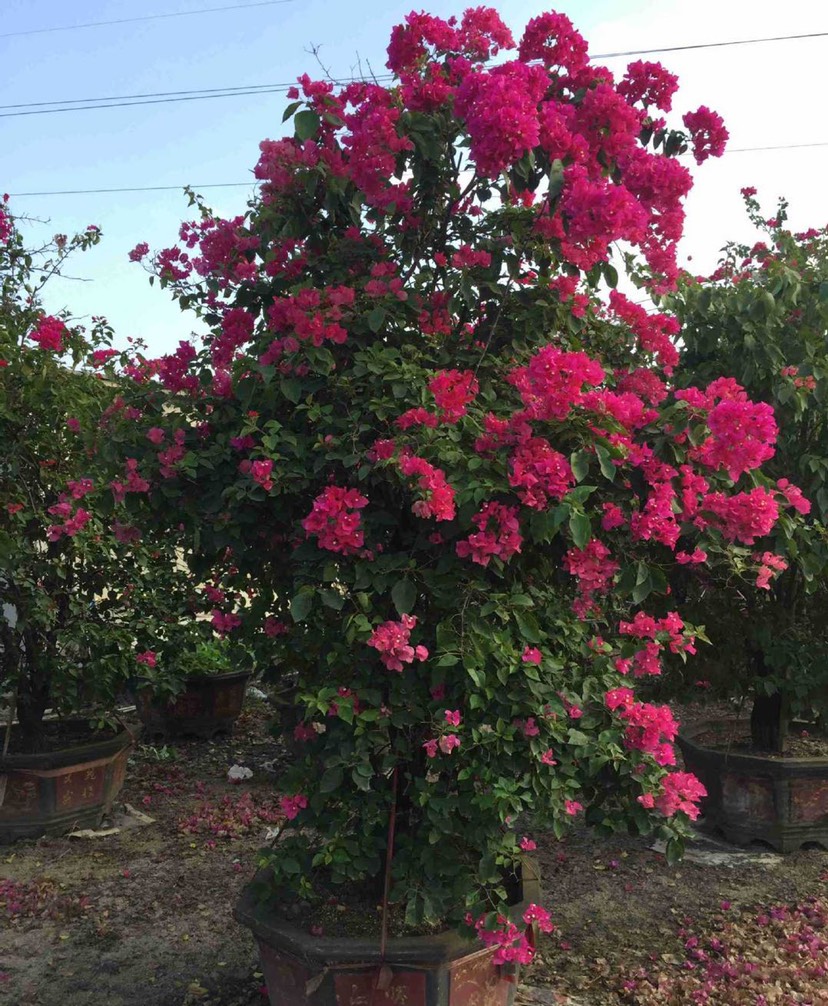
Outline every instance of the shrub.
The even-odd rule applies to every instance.
[[[132,361],[142,421],[125,419],[111,446],[139,459],[147,521],[182,523],[190,535],[186,553],[196,576],[214,583],[213,623],[220,632],[249,641],[299,680],[297,740],[306,748],[285,782],[282,808],[297,830],[262,855],[276,889],[310,897],[329,884],[361,886],[369,898],[382,897],[391,818],[396,829],[389,896],[411,926],[464,920],[499,945],[499,961],[531,954],[514,929],[497,930],[509,876],[540,826],[561,835],[579,813],[603,830],[659,831],[676,855],[703,789],[691,775],[671,771],[676,724],[669,710],[636,697],[637,679],[659,674],[662,656],[693,653],[695,631],[674,611],[667,581],[676,563],[719,561],[733,568],[734,543],[762,541],[778,521],[792,523],[784,496],[749,481],[776,435],[769,421],[757,446],[715,409],[723,391],[715,384],[699,399],[672,392],[677,324],[613,290],[606,305],[595,292],[618,277],[609,260],[613,242],[626,241],[643,252],[653,290],[670,287],[690,174],[673,156],[692,142],[699,160],[724,146],[722,121],[704,109],[689,118],[690,138],[664,125],[676,79],[656,64],[634,64],[622,81],[588,62],[585,42],[562,14],[530,21],[515,58],[493,67],[488,59],[514,42],[496,13],[479,7],[455,23],[413,13],[393,34],[388,56],[394,84],[353,83],[343,88],[303,77],[285,114],[295,133],[261,145],[258,194],[241,216],[219,220],[193,195],[201,218],[181,228],[182,243],[149,260],[161,283],[210,327],[203,347],[185,343],[162,359]],[[159,451],[145,437],[148,424],[161,430]],[[736,573],[757,568],[737,556]]]
[[[806,519],[795,534],[792,525],[779,523],[766,546],[742,549],[743,560],[761,562],[756,591],[730,591],[720,582],[713,592],[694,578],[682,587],[698,616],[710,622],[714,649],[712,656],[723,690],[753,695],[753,740],[759,748],[780,748],[784,743],[789,715],[809,717],[828,713],[828,647],[825,595],[828,549],[824,524],[828,510],[828,437],[824,406],[828,384],[828,349],[824,338],[828,319],[828,239],[824,230],[793,234],[786,225],[786,204],[781,202],[773,219],[763,220],[753,189],[742,190],[751,221],[767,237],[751,247],[729,243],[717,269],[711,277],[685,278],[669,301],[682,323],[682,383],[704,383],[717,374],[726,374],[745,390],[732,392],[730,407],[746,416],[745,439],[755,435],[744,398],[764,402],[765,418],[773,414],[779,431],[773,451],[754,478],[755,485],[781,492]],[[768,562],[761,560],[769,547]]]

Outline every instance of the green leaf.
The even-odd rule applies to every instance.
[[[617,470],[605,448],[597,445],[596,452],[599,462],[600,469],[605,478],[610,481],[614,481]]]
[[[531,608],[534,607],[534,603],[531,597],[525,594],[514,594],[510,596],[509,600],[512,606],[517,607]]]
[[[283,114],[282,121],[283,122],[287,121],[297,110],[301,106],[302,102],[300,101],[294,101],[287,105]]]
[[[587,475],[589,468],[589,454],[585,451],[576,451],[571,455],[570,464],[574,475],[577,482],[581,482]]]
[[[301,381],[295,378],[285,378],[280,381],[280,389],[283,395],[286,399],[294,404],[298,404],[301,399],[302,386]]]
[[[338,590],[332,589],[326,589],[319,592],[323,605],[336,611],[342,610],[345,602],[345,598]]]
[[[391,594],[393,602],[397,611],[400,615],[409,614],[413,608],[417,598],[417,591],[413,582],[407,579],[404,579],[397,582],[392,589]]]
[[[552,200],[562,191],[564,183],[564,169],[563,162],[559,159],[555,159],[550,166],[547,194],[548,199]]]
[[[301,142],[312,138],[317,132],[320,125],[320,118],[318,114],[311,110],[305,110],[296,114],[294,122],[296,135]]]
[[[309,613],[313,604],[313,591],[308,590],[298,593],[290,602],[290,610],[293,620],[298,623],[303,621]]]
[[[569,530],[574,543],[578,548],[583,549],[587,544],[592,536],[591,523],[589,518],[586,514],[580,513],[572,513],[569,520]]]
[[[436,667],[452,667],[457,665],[460,661],[459,655],[455,654],[444,654],[437,662]]]
[[[319,788],[320,792],[327,793],[333,792],[341,786],[344,774],[341,766],[336,766],[331,768],[326,769],[322,775],[319,784]]]
[[[651,591],[656,593],[667,594],[669,585],[665,573],[659,567],[652,567],[650,573],[650,581]]]
[[[484,673],[479,668],[472,666],[466,666],[466,672],[478,688],[482,688],[484,686],[486,678]]]
[[[684,855],[684,842],[681,838],[675,837],[669,840],[666,846],[666,858],[669,865],[674,865],[681,861]]]
[[[529,612],[515,612],[514,617],[519,630],[522,637],[529,642],[537,644],[541,642],[541,638],[539,625],[534,615]]]
[[[377,333],[382,327],[386,317],[386,312],[384,308],[380,306],[376,306],[367,316],[367,322],[372,332]]]
[[[530,528],[532,538],[536,541],[544,543],[551,542],[560,526],[569,515],[569,508],[565,506],[559,506],[553,511],[533,512],[530,517]]]
[[[635,585],[632,591],[632,601],[637,604],[644,600],[650,593],[652,589],[652,585],[649,572],[647,570],[647,575],[645,580]]]
[[[568,493],[566,497],[566,502],[570,504],[574,503],[583,504],[598,488],[594,485],[582,485],[577,486]]]
[[[607,262],[602,263],[602,269],[605,280],[610,288],[615,289],[618,283],[618,273],[614,266]]]
[[[363,770],[365,766],[361,765],[357,765],[352,772],[352,779],[357,788],[362,791],[367,792],[371,790],[371,777],[372,773],[369,768],[370,775],[366,775]]]

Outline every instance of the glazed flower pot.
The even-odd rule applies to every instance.
[[[699,742],[698,738],[719,734],[724,738],[733,727],[734,720],[713,720],[700,723],[681,733],[677,739],[687,770],[698,776],[709,794],[702,803],[705,827],[718,829],[728,841],[740,844],[763,841],[782,853],[795,851],[805,844],[818,844],[828,849],[828,758],[803,758],[769,757],[717,749]]]
[[[136,706],[147,734],[154,737],[172,738],[189,736],[210,739],[219,734],[230,734],[242,708],[246,690],[251,674],[249,670],[188,678],[184,690],[168,703],[155,700],[149,690],[144,689],[136,691]]]
[[[509,974],[491,962],[495,950],[450,931],[436,935],[389,938],[384,959],[381,955],[379,941],[362,938],[341,938],[310,935],[306,926],[286,921],[269,906],[257,903],[252,884],[244,891],[234,913],[237,920],[252,931],[258,945],[271,1006],[395,1006],[512,1006],[518,979],[513,965]],[[535,865],[525,866],[521,902],[512,908],[516,918],[531,902],[539,900],[540,888]]]
[[[59,750],[35,754],[9,754],[0,759],[0,843],[7,843],[22,838],[35,838],[44,835],[59,835],[78,828],[98,827],[104,815],[110,811],[114,801],[123,784],[129,754],[136,738],[135,732],[124,730],[109,739],[78,744]]]

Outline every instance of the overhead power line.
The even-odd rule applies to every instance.
[[[31,192],[11,193],[10,198],[42,196],[84,195],[95,194],[124,193],[170,191],[182,192],[187,188],[197,191],[215,188],[250,187],[258,183],[254,178],[247,182],[217,183],[212,183],[200,185],[171,185],[103,188],[91,189],[60,190],[44,192]]]
[[[275,93],[283,93],[295,85],[294,81],[268,84],[161,92],[155,92],[82,99],[72,99],[16,104],[0,105],[0,117],[13,117],[23,115],[44,114],[100,108],[119,107],[227,97]],[[336,83],[342,85],[350,83],[366,82],[369,78],[350,77],[336,79]],[[392,80],[393,75],[389,73],[372,77],[369,81],[378,83]]]
[[[800,149],[804,148],[828,146],[828,141],[818,141],[816,142],[810,142],[790,144],[769,145],[744,148],[734,148],[725,150],[725,154],[732,153],[751,152],[775,150]]]
[[[109,108],[118,108],[190,101],[217,98],[274,93],[283,93],[287,90],[286,86],[277,88],[267,88],[221,92],[201,93],[194,93],[187,96],[163,98],[144,99],[133,101],[129,101],[78,105],[63,108],[57,107],[44,108],[10,112],[0,112],[0,117],[14,117]]]
[[[258,183],[254,178],[246,182],[212,183],[201,185],[174,185],[62,190],[31,192],[19,192],[10,194],[11,198],[101,194],[116,193],[133,193],[163,191],[178,191],[183,192],[186,187],[196,191],[213,188],[249,187]],[[819,141],[803,143],[771,145],[727,149],[724,155],[740,153],[823,147],[828,147],[828,141]]]
[[[1,33],[0,38],[16,37],[39,34],[85,29],[97,27],[149,21],[252,8],[266,7],[296,2],[296,0],[258,0],[254,2],[182,11],[170,12],[78,24],[54,26]]]
[[[252,96],[257,94],[280,93],[295,85],[295,82],[268,84],[232,86],[164,92],[155,92],[76,99],[68,99],[0,105],[0,117],[46,114],[104,108],[179,102],[226,97]],[[594,54],[593,59],[605,59],[679,51],[695,50],[815,38],[828,37],[828,31],[800,34],[735,40]],[[344,84],[361,81],[383,83],[394,79],[391,73],[384,73],[370,78],[352,77],[335,79],[336,84]],[[294,0],[268,0],[279,3],[294,2]],[[212,10],[235,9],[229,7],[207,9]],[[155,15],[160,16],[179,16],[175,15]]]
[[[732,40],[727,41],[670,46],[641,50],[615,52],[591,55],[591,59],[598,59],[622,57],[636,55],[646,55],[659,53],[735,46],[784,41],[826,37],[828,32],[814,32],[789,35]]]
[[[0,110],[53,106],[83,104],[93,102],[124,101],[136,99],[205,94],[216,92],[225,92],[230,93],[241,90],[267,89],[286,88],[295,85],[294,81],[253,85],[225,86],[201,89],[188,89],[176,91],[138,93],[134,94],[101,96],[92,98],[66,99],[0,105]]]

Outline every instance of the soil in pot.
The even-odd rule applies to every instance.
[[[53,721],[46,721],[35,745],[27,744],[18,730],[13,728],[11,734],[7,754],[14,755],[50,754],[72,748],[109,741],[116,737],[122,730],[109,728],[97,730],[90,727],[88,722],[83,720]],[[5,740],[5,728],[0,733],[0,750]]]
[[[315,878],[317,897],[313,903],[297,901],[292,894],[274,892],[270,897],[274,917],[289,925],[299,924],[307,930],[335,938],[359,938],[379,941],[381,935],[383,910],[381,894],[373,898],[366,893],[366,884],[361,884],[350,888],[342,885],[326,884],[323,879]],[[438,935],[446,930],[446,923],[435,923],[412,926],[405,922],[405,906],[390,904],[387,911],[387,934],[392,938]],[[518,903],[525,899],[521,882],[517,877],[506,883],[511,902]],[[532,886],[532,893],[528,900],[538,900],[536,886]]]
[[[726,727],[719,730],[694,733],[693,738],[697,744],[717,751],[759,755],[770,758],[828,758],[828,737],[818,731],[815,726],[802,723],[793,724],[786,738],[783,752],[759,750],[752,746],[749,721],[734,721]]]

